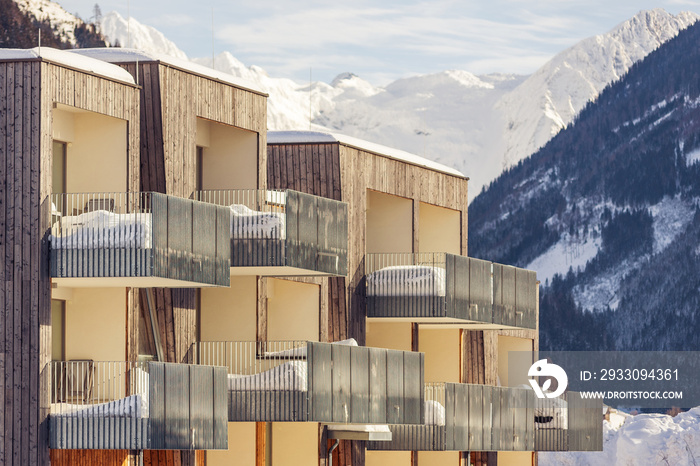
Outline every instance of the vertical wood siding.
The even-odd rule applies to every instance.
[[[138,90],[134,87],[37,60],[0,63],[0,258],[0,392],[0,464],[48,464],[50,455],[48,448],[47,416],[49,411],[48,380],[45,368],[50,358],[51,338],[51,283],[48,271],[48,245],[46,240],[49,224],[51,181],[52,111],[55,102],[127,120],[131,128],[138,130]],[[138,186],[138,160],[131,157],[129,186]],[[129,154],[138,154],[135,136],[128,140]]]

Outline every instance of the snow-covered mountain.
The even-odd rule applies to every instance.
[[[4,36],[0,43],[5,47],[18,47],[23,48],[30,44],[35,47],[40,41],[44,45],[60,48],[103,47],[107,45],[103,38],[96,29],[94,23],[84,21],[78,17],[69,13],[57,3],[49,0],[13,0],[14,4],[7,5],[1,13],[3,19],[2,23],[7,30],[3,31]],[[15,10],[19,12],[22,18],[17,18]],[[99,7],[95,5],[96,10],[99,11]],[[37,27],[43,34],[37,31]]]
[[[166,38],[160,31],[150,26],[142,24],[132,18],[128,21],[115,11],[113,11],[102,17],[100,24],[100,30],[109,39],[112,44],[118,43],[123,47],[135,48],[148,52],[160,53],[183,59],[187,59],[186,54],[175,45],[175,43]]]
[[[572,121],[573,117],[608,84],[623,75],[631,65],[700,17],[693,13],[682,13],[676,16],[657,9],[642,12],[607,33],[584,40],[556,56],[530,77],[506,74],[476,76],[466,71],[455,70],[397,80],[381,89],[350,73],[343,73],[330,83],[300,83],[284,78],[271,77],[259,66],[246,66],[226,51],[215,58],[215,68],[254,81],[269,94],[268,128],[272,130],[324,128],[415,153],[455,168],[470,176],[470,199],[507,167],[529,155]],[[156,40],[149,39],[156,31],[131,19],[131,44],[148,44],[148,50],[183,57],[184,53],[159,33]],[[126,21],[115,13],[108,13],[101,22],[104,33],[113,41],[118,38],[122,45],[126,44]],[[195,62],[211,67],[211,58],[193,58]]]
[[[700,35],[700,22],[686,29],[632,66],[620,80],[603,90],[595,101],[578,114],[575,123],[568,126],[531,157],[502,174],[470,204],[469,256],[535,269],[542,284],[540,310],[540,348],[555,350],[694,350],[700,348],[698,309],[700,302],[700,165],[697,158],[700,142],[700,55],[697,45]]]
[[[21,11],[28,15],[33,16],[36,20],[48,22],[57,35],[73,46],[77,46],[75,31],[78,26],[84,23],[82,20],[64,10],[58,3],[47,0],[14,0]]]
[[[506,126],[503,132],[505,141],[504,166],[510,166],[534,152],[570,123],[586,103],[594,99],[604,87],[624,75],[632,64],[641,59],[696,21],[700,17],[694,13],[684,12],[674,16],[661,9],[655,9],[650,11],[643,11],[632,18],[622,23],[606,34],[591,37],[558,54],[515,89],[502,97],[497,104],[498,110],[504,115]]]

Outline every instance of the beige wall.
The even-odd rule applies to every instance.
[[[198,145],[204,147],[202,169],[202,186],[204,190],[227,189],[252,189],[257,188],[258,156],[258,137],[257,133],[202,119],[198,119],[196,140]]]
[[[369,190],[367,196],[366,225],[366,253],[413,252],[413,205],[412,200]]]
[[[459,466],[460,463],[459,452],[450,451],[446,452],[432,452],[422,451],[418,453],[418,466]]]
[[[410,322],[398,322],[394,323],[376,322],[368,321],[366,327],[366,346],[393,349],[407,351],[411,351],[412,347],[412,331]]]
[[[207,466],[228,466],[232,465],[247,466],[255,466],[256,454],[256,424],[252,422],[244,423],[236,423],[228,422],[228,451],[207,451],[206,460]]]
[[[411,451],[371,451],[367,450],[365,458],[365,466],[411,466]]]
[[[460,383],[460,329],[427,329],[419,328],[419,350],[425,353],[425,382],[447,382]]]
[[[91,112],[80,112],[76,113],[54,108],[53,115],[54,120],[53,133],[54,139],[69,143],[67,148],[66,167],[66,192],[73,193],[108,192],[125,192],[127,188],[127,166],[128,162],[127,145],[127,121]]]
[[[124,361],[126,356],[126,288],[75,288],[72,294],[72,300],[66,301],[65,322],[65,356],[66,360],[75,359],[92,359],[96,361]]]
[[[53,113],[52,132],[53,130],[52,138],[59,141],[72,143],[75,139],[74,129],[75,125],[74,118],[75,113],[57,109],[53,109]]]
[[[320,287],[317,285],[278,279],[269,279],[267,285],[267,294],[268,298],[267,307],[268,316],[267,321],[268,326],[267,331],[268,340],[304,340],[319,341]]]
[[[533,452],[498,452],[497,462],[498,466],[528,466],[533,464]]]
[[[499,335],[497,340],[498,352],[498,360],[497,371],[501,386],[507,386],[514,387],[523,384],[528,384],[527,371],[522,371],[522,376],[515,380],[510,380],[508,374],[508,352],[513,351],[533,351],[533,344],[532,340],[528,339]]]
[[[257,282],[255,276],[231,276],[231,288],[202,288],[201,295],[200,335],[202,341],[256,341],[256,330]]]
[[[445,252],[459,255],[461,252],[461,215],[460,211],[444,208],[421,202],[419,206],[419,252]]]
[[[272,453],[272,460],[271,464],[275,466],[290,466],[313,465],[318,464],[319,436],[318,438],[319,426],[317,423],[282,423],[272,423],[271,447]]]

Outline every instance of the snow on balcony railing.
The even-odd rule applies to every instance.
[[[60,449],[216,449],[227,448],[226,395],[225,391],[226,375],[224,368],[153,362],[111,362],[83,360],[79,361],[54,361],[48,364],[50,396],[50,447]]]
[[[202,191],[195,193],[195,199],[205,202],[228,207],[230,211],[231,267],[289,267],[285,274],[296,275],[312,274],[331,275],[345,275],[347,271],[347,204],[338,201],[290,190],[239,189],[235,190],[224,190]]]
[[[230,251],[228,236],[228,212],[223,208],[163,194],[146,192],[142,193],[93,193],[55,194],[51,196],[51,228],[49,240],[51,251],[51,275],[56,278],[119,277],[152,277],[204,284],[225,286],[230,283],[228,267]]]
[[[229,421],[306,421],[368,424],[394,422],[419,423],[422,406],[423,354],[376,348],[359,347],[354,339],[330,343],[296,341],[278,342],[200,342],[193,345],[194,360],[201,364],[223,365],[228,368]]]
[[[415,318],[427,323],[433,318],[437,324],[442,319],[453,319],[452,322],[460,322],[503,326],[535,328],[536,307],[536,280],[534,272],[501,265],[482,260],[445,253],[433,252],[429,253],[389,253],[365,255],[365,277],[368,317],[379,318]]]

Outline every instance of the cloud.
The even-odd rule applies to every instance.
[[[153,18],[150,22],[155,26],[178,27],[182,26],[191,25],[195,23],[195,19],[191,15],[171,13],[172,14],[161,14]]]
[[[542,61],[544,47],[554,52],[572,44],[581,38],[572,33],[577,20],[569,16],[541,15],[522,8],[517,13],[517,21],[504,16],[498,19],[479,18],[461,10],[450,11],[451,2],[392,5],[373,7],[360,4],[347,5],[307,2],[314,5],[307,8],[299,6],[293,11],[219,26],[216,37],[234,50],[234,55],[257,57],[276,57],[276,64],[264,66],[274,73],[310,65],[344,70],[349,68],[351,56],[368,67],[368,56],[378,57],[379,66],[391,67],[397,72],[405,61],[480,63],[480,67],[488,63],[499,64],[498,69],[488,71],[506,71],[508,56],[518,65],[518,69],[508,68],[515,72],[532,72]]]

